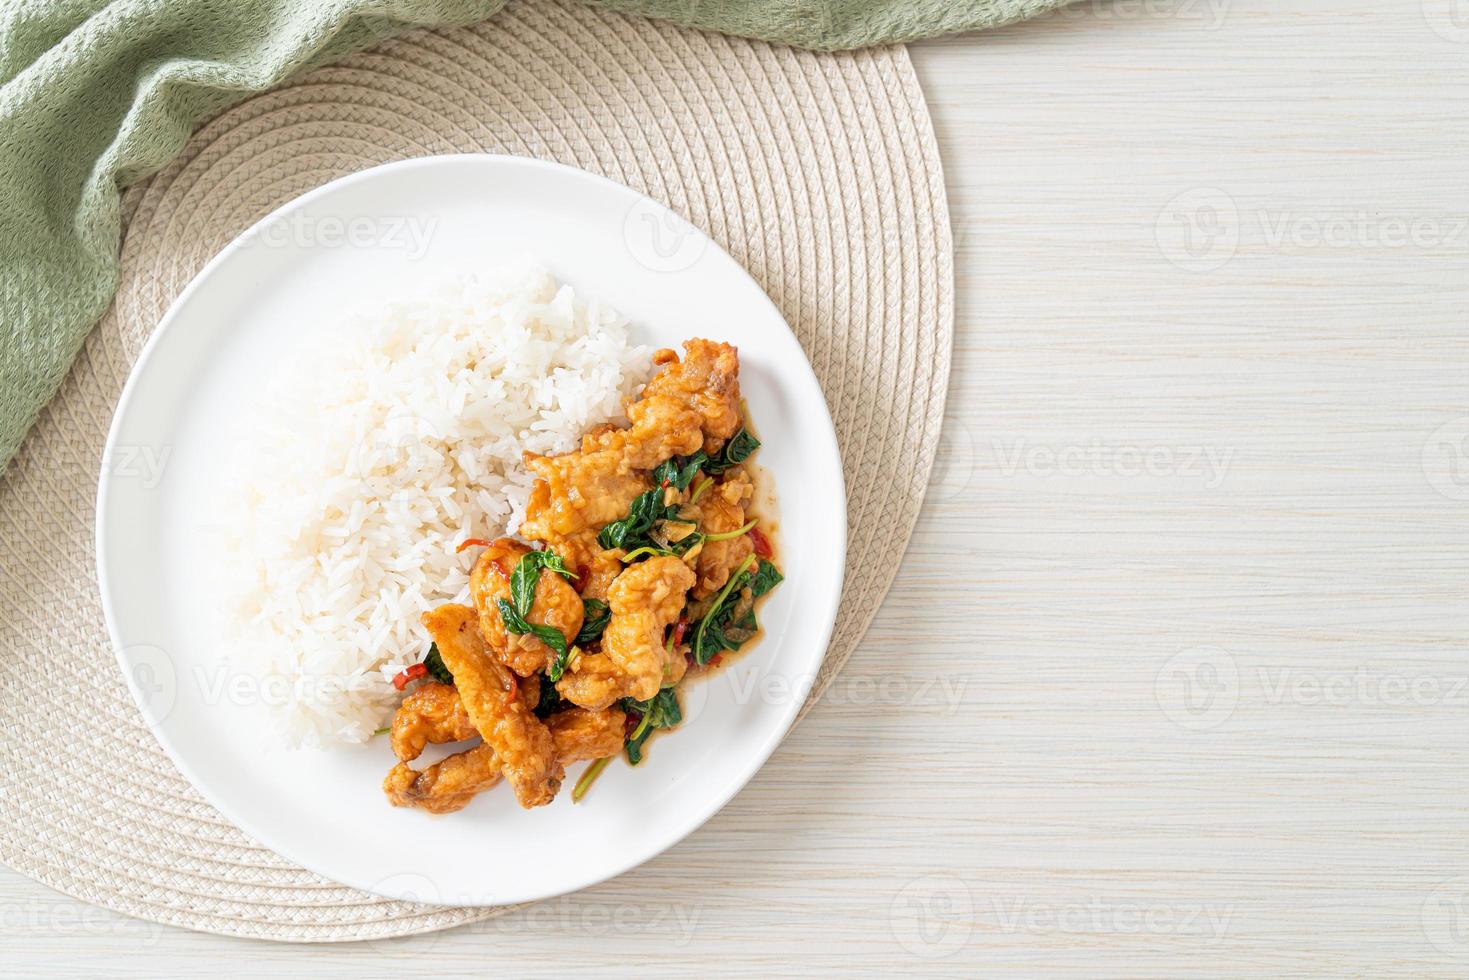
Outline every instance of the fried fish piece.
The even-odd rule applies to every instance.
[[[630,466],[621,446],[588,452],[578,451],[555,457],[525,453],[525,466],[539,477],[532,490],[519,532],[532,540],[549,541],[588,530],[597,530],[606,524],[626,516],[633,500],[650,487],[649,475]]]
[[[622,698],[630,696],[633,685],[632,680],[624,670],[605,655],[583,653],[556,685],[558,693],[567,701],[584,708],[595,710],[606,708]]]
[[[579,452],[584,455],[616,450],[621,453],[623,466],[630,470],[651,469],[673,455],[691,455],[703,445],[702,418],[678,399],[663,394],[631,400],[625,408],[631,425],[625,428],[610,424],[599,426],[583,437]]]
[[[395,765],[384,781],[383,788],[391,804],[400,807],[413,807],[440,814],[454,812],[463,808],[479,793],[493,786],[500,780],[502,771],[497,762],[494,751],[488,743],[482,743],[466,751],[450,756],[420,772],[413,769],[404,761]]]
[[[464,708],[457,692],[453,686],[436,682],[427,682],[407,696],[400,705],[394,717],[391,729],[391,742],[394,753],[403,763],[417,759],[427,745],[459,741],[475,737],[479,734]]]
[[[605,601],[612,583],[624,567],[620,557],[621,551],[603,549],[597,541],[597,532],[589,530],[564,538],[558,536],[547,545],[562,556],[567,566],[573,570],[577,577],[574,581],[577,590],[584,599],[596,599]]]
[[[479,734],[463,705],[454,686],[435,682],[428,682],[406,697],[394,717],[390,736],[394,752],[401,761],[408,762],[418,758],[428,744],[441,744],[477,738]],[[523,703],[533,711],[539,702],[541,680],[538,675],[520,680],[519,696]]]
[[[519,560],[532,549],[511,538],[500,538],[488,546],[477,560],[470,577],[471,598],[478,613],[480,630],[495,658],[523,678],[545,670],[556,654],[534,634],[512,634],[506,630],[497,600],[511,598],[510,576]],[[584,606],[575,588],[560,574],[543,570],[538,580],[533,601],[526,618],[530,624],[553,626],[566,638],[568,645],[574,642],[584,619]]]
[[[627,568],[613,583],[609,596],[611,617],[603,638],[603,654],[629,678],[629,695],[640,702],[653,697],[663,685],[676,682],[685,664],[681,654],[665,647],[665,629],[676,620],[686,604],[688,590],[695,584],[695,573],[679,558],[672,556],[656,556]]]
[[[483,743],[449,757],[419,772],[405,764],[420,755],[426,743],[440,744],[479,736],[454,686],[430,682],[408,696],[400,706],[393,728],[394,748],[402,761],[390,771],[382,786],[391,804],[400,807],[414,807],[435,813],[453,812],[463,808],[480,792],[495,785],[501,777],[501,769],[491,749]],[[519,686],[518,699],[531,711],[539,703],[540,677],[523,679]],[[400,746],[399,718],[406,714],[411,717],[404,722],[405,734]]]
[[[641,398],[629,404],[626,411],[632,427],[603,437],[609,443],[621,442],[627,464],[636,469],[651,469],[674,455],[686,456],[698,451],[704,443],[701,416],[675,398],[664,395],[654,395]]]
[[[634,498],[651,487],[646,472],[672,456],[690,455],[702,448],[712,454],[740,428],[739,360],[737,350],[730,345],[695,339],[684,344],[687,354],[683,361],[671,350],[660,351],[654,358],[663,368],[650,380],[639,397],[626,407],[631,427],[602,426],[585,435],[580,449],[560,456],[525,455],[526,466],[540,478],[531,493],[520,532],[529,538],[548,542],[599,528],[626,515]]]
[[[381,785],[393,807],[414,807],[437,814],[453,813],[466,807],[475,796],[499,782],[501,771],[494,749],[484,741],[475,746],[428,767],[420,773],[404,763],[395,764]],[[564,765],[617,754],[622,750],[628,715],[619,710],[589,711],[584,708],[568,708],[551,715],[546,722],[558,761]],[[433,707],[453,718],[456,712],[469,725],[469,716],[454,689],[447,685],[437,685],[452,694],[452,699],[437,692],[432,700]],[[536,695],[521,687],[521,701],[529,702]]]
[[[598,759],[617,754],[623,748],[626,730],[626,713],[618,709],[590,710],[574,707],[553,713],[546,722],[555,743],[558,760],[565,764],[585,760]]]
[[[655,352],[654,362],[663,367],[644,387],[641,397],[646,401],[664,395],[699,415],[704,451],[711,454],[738,431],[741,423],[738,350],[732,345],[695,338],[684,343],[685,355],[681,361],[674,351],[666,349]]]
[[[499,763],[521,806],[529,809],[552,801],[564,776],[564,767],[557,761],[550,732],[518,695],[519,686],[513,673],[493,658],[478,631],[474,609],[450,602],[422,615],[422,621],[437,645],[445,665],[454,676],[455,686],[470,718]]]
[[[753,485],[741,467],[728,471],[718,483],[706,490],[698,502],[685,511],[696,511],[692,516],[699,522],[700,530],[707,534],[729,533],[743,527],[747,520],[746,505],[753,495]],[[698,579],[692,593],[696,599],[708,598],[722,589],[735,569],[753,552],[753,541],[747,534],[727,540],[705,542],[695,558],[695,567]]]

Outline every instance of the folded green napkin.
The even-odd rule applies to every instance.
[[[288,77],[413,27],[463,25],[490,17],[505,5],[501,0],[0,0],[0,321],[4,328],[0,357],[0,468],[10,461],[34,418],[56,390],[86,334],[104,312],[116,285],[120,224],[118,188],[160,169],[182,146],[198,120]],[[600,0],[599,6],[729,33],[821,49],[842,49],[999,25],[1060,6],[1068,0]]]

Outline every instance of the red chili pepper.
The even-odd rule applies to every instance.
[[[393,678],[392,682],[396,689],[400,691],[404,689],[410,680],[428,675],[428,666],[422,662],[408,667]]]
[[[475,546],[487,547],[492,543],[488,540],[475,538],[470,538],[461,543],[456,549],[456,554],[460,553],[469,548]]]
[[[772,557],[773,553],[773,549],[769,541],[758,528],[752,528],[749,532],[752,541],[755,554],[762,559],[768,559]]]
[[[675,627],[673,638],[673,646],[676,648],[681,645],[690,625],[687,619],[680,619]]]
[[[708,666],[719,667],[722,663],[722,654],[716,654],[707,661]]]

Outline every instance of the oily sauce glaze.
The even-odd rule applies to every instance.
[[[421,617],[434,643],[423,663],[407,669],[394,683],[425,679],[403,700],[391,727],[391,744],[398,761],[383,783],[391,804],[442,813],[457,811],[503,778],[524,808],[544,805],[558,795],[568,763],[596,759],[572,794],[577,800],[611,758],[621,752],[636,766],[650,735],[682,721],[676,690],[692,666],[700,674],[760,634],[756,603],[781,581],[771,543],[750,513],[755,492],[748,461],[760,444],[743,422],[737,350],[731,345],[695,338],[684,344],[684,356],[662,349],[653,356],[658,371],[626,409],[630,426],[601,425],[584,436],[580,449],[558,456],[525,455],[526,466],[537,476],[519,532],[537,547],[510,538],[466,542],[460,547],[482,547],[470,577],[471,607],[448,603]],[[427,746],[479,737],[480,743],[419,771],[409,766]]]

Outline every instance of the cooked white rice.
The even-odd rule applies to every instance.
[[[572,449],[588,426],[621,417],[623,401],[647,375],[650,351],[630,345],[625,322],[610,308],[581,300],[540,269],[500,270],[448,279],[425,292],[330,331],[271,382],[252,422],[260,436],[241,448],[225,560],[225,586],[238,609],[230,663],[252,678],[284,741],[298,746],[363,741],[387,719],[398,697],[388,678],[421,658],[427,645],[418,614],[442,602],[465,597],[472,552],[456,556],[455,547],[469,537],[492,538],[518,526],[533,480],[522,464],[522,452],[557,453]]]

